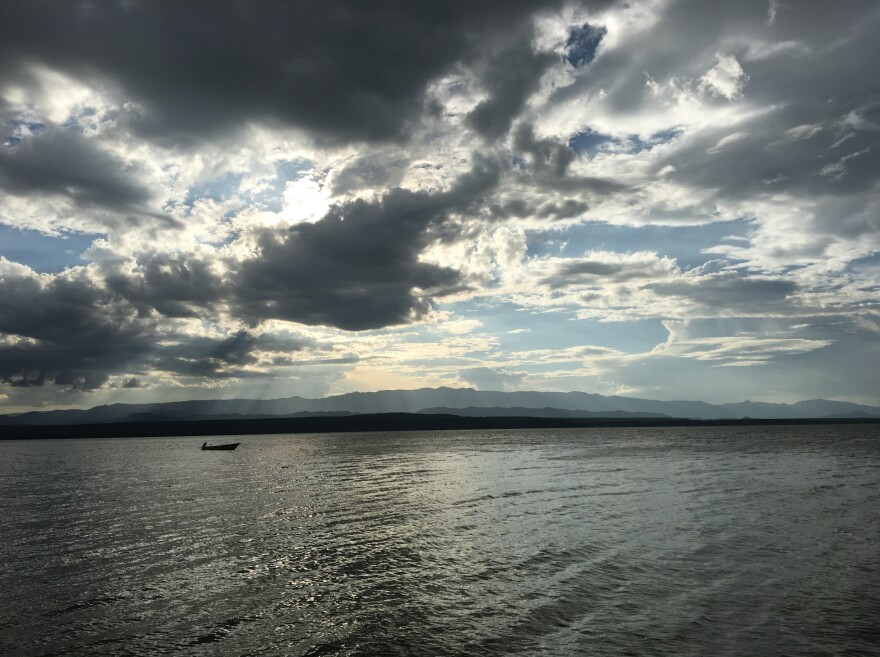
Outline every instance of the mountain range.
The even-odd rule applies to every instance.
[[[664,401],[576,392],[516,392],[482,391],[466,388],[424,388],[415,390],[394,390],[350,393],[316,399],[297,397],[267,400],[248,399],[198,400],[149,404],[114,404],[85,409],[42,411],[0,416],[0,426],[92,424],[104,423],[197,420],[252,419],[386,413],[421,413],[484,417],[626,418],[683,418],[707,420],[739,419],[880,418],[880,408],[847,402],[817,399],[790,404],[746,401],[737,403],[713,404],[697,401]]]

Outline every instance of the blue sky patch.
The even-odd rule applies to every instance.
[[[0,224],[0,255],[11,261],[23,264],[40,273],[57,273],[68,267],[86,264],[79,256],[101,235],[78,233],[67,233],[57,236],[46,235],[37,231],[21,229]]]
[[[867,256],[853,260],[846,267],[845,271],[860,274],[875,270],[880,264],[880,252],[875,252]]]
[[[635,134],[629,135],[624,139],[603,134],[588,128],[569,138],[568,144],[578,155],[585,155],[591,159],[599,152],[610,150],[609,145],[615,146],[614,151],[624,154],[634,154],[646,150],[650,150],[658,145],[668,143],[683,133],[679,128],[672,128],[656,132],[644,139]]]
[[[203,182],[190,188],[185,199],[185,203],[190,206],[200,199],[208,199],[220,201],[236,193],[243,177],[243,174],[230,172],[221,176]]]
[[[613,137],[596,132],[590,129],[585,130],[576,134],[569,139],[568,145],[579,155],[586,155],[591,158],[599,151],[603,145],[618,142]]]
[[[19,119],[13,119],[7,122],[8,132],[3,139],[3,145],[8,146],[15,146],[20,143],[26,134],[38,134],[46,129],[46,125],[41,122],[36,122]]]
[[[594,26],[584,22],[583,26],[572,28],[566,43],[566,53],[563,59],[574,67],[579,68],[591,62],[595,58],[598,46],[607,32],[607,28],[600,26]]]

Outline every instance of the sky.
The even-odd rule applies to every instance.
[[[497,390],[570,390],[658,399],[789,402],[820,397],[880,405],[880,4],[872,0],[650,0],[561,2],[528,0],[195,2],[4,0],[0,5],[0,412],[203,398],[319,397],[354,391],[447,386]]]

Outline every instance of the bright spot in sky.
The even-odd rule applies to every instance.
[[[288,182],[283,193],[283,205],[280,216],[283,220],[291,224],[306,222],[313,223],[319,220],[329,211],[331,203],[329,196],[324,186],[310,176],[304,176],[297,180]]]

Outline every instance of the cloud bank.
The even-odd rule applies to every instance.
[[[433,385],[588,391],[728,401],[749,397],[783,402],[816,395],[878,404],[878,287],[880,239],[880,82],[879,7],[867,0],[707,4],[698,0],[457,2],[197,3],[10,1],[0,5],[0,231],[16,231],[16,252],[0,250],[0,405],[7,410],[201,396],[291,395]],[[82,252],[66,253],[72,237],[92,245]]]

